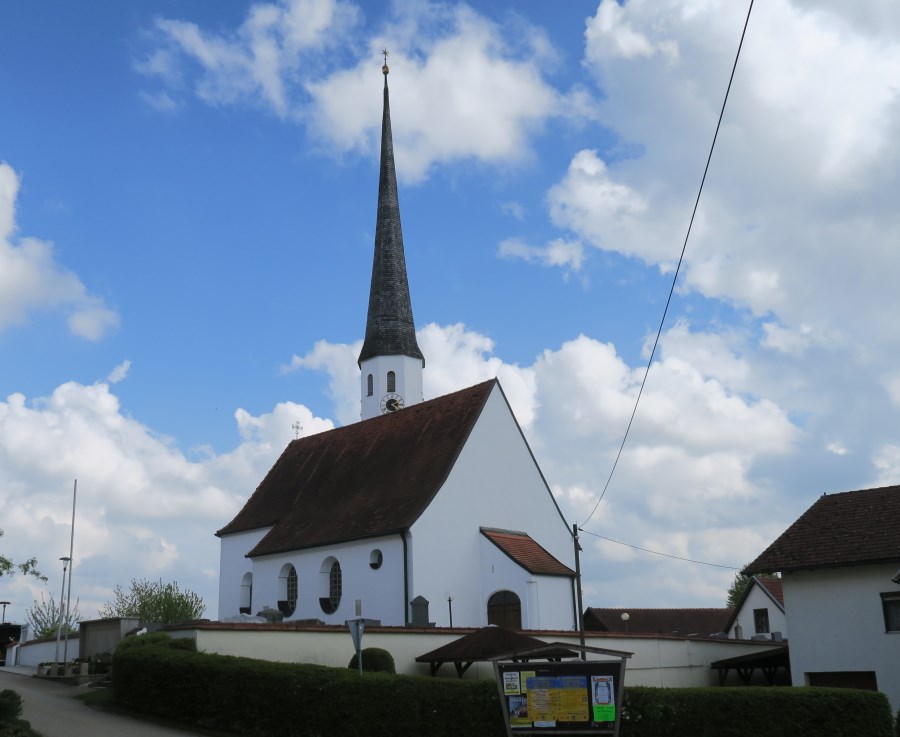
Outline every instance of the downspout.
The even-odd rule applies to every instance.
[[[401,538],[403,549],[403,561],[404,593],[404,600],[403,604],[404,620],[405,625],[409,625],[409,610],[408,606],[409,598],[409,584],[408,561],[408,545],[405,531],[399,533]]]

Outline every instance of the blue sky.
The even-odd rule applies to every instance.
[[[374,231],[383,47],[390,49],[392,117],[411,290],[429,397],[498,375],[567,518],[584,523],[599,496],[626,426],[680,250],[747,8],[723,0],[603,2],[361,3],[320,0],[215,3],[148,1],[16,4],[0,9],[0,450],[0,515],[4,553],[39,557],[56,590],[56,558],[66,553],[72,479],[80,479],[74,587],[87,617],[133,576],[174,579],[204,595],[214,616],[218,549],[212,533],[230,519],[289,440],[296,421],[309,433],[354,421],[359,409],[356,352],[363,333]],[[686,260],[631,438],[605,498],[586,528],[599,535],[677,556],[732,566],[749,562],[821,493],[895,483],[900,477],[897,267],[900,220],[897,209],[900,108],[894,72],[900,62],[900,10],[888,0],[845,3],[769,0],[754,11]],[[732,571],[650,555],[587,535],[584,565],[587,606],[721,606]],[[17,620],[42,586],[19,578],[1,585]]]

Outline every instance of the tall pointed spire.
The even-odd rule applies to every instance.
[[[386,63],[387,51],[385,55],[385,63],[382,69],[384,76],[384,92],[380,171],[374,257],[364,343],[358,361],[361,366],[364,361],[381,356],[405,356],[421,360],[424,367],[424,358],[417,344],[406,269],[392,139],[387,77],[389,70]]]

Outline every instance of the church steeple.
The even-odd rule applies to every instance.
[[[381,156],[374,255],[364,343],[358,359],[362,374],[362,420],[423,400],[422,371],[425,361],[417,343],[406,269],[392,140],[389,100],[387,54],[385,50],[385,63],[382,69],[385,78],[381,146]]]

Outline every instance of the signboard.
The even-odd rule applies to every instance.
[[[552,734],[582,734],[617,735],[621,706],[621,695],[624,672],[624,659],[615,661],[523,662],[497,662],[495,666],[509,735]]]

